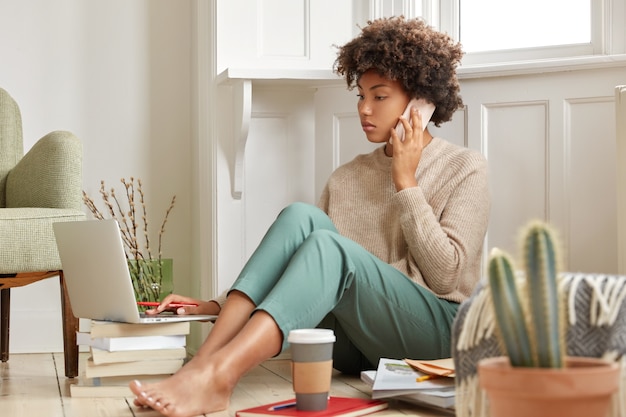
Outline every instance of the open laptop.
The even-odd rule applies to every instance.
[[[215,320],[218,316],[208,315],[185,315],[181,316],[169,313],[162,313],[158,315],[147,315],[139,312],[135,297],[120,230],[116,220],[90,220],[52,223],[73,313],[76,317],[97,320],[133,323],[159,323],[171,321]]]

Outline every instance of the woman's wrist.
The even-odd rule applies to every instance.
[[[207,311],[206,314],[213,315],[217,315],[221,312],[221,307],[218,302],[214,300],[209,300],[211,301],[206,302],[206,307]]]

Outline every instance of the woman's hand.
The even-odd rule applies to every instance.
[[[417,186],[417,181],[415,175],[422,153],[424,147],[429,143],[432,138],[427,130],[423,130],[420,111],[417,108],[413,107],[410,114],[411,122],[400,116],[400,120],[404,127],[405,132],[403,141],[399,140],[394,128],[392,130],[393,148],[392,177],[397,191],[408,188]]]
[[[149,315],[155,315],[165,311],[170,311],[180,315],[218,315],[221,308],[215,301],[204,301],[175,294],[170,294],[164,298],[160,305],[153,309],[146,310],[145,313]],[[190,304],[190,305],[175,307],[170,307],[169,304]]]

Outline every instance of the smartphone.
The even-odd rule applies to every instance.
[[[411,109],[415,107],[420,110],[422,119],[422,128],[425,129],[432,116],[434,112],[436,107],[433,103],[429,102],[422,98],[418,99],[411,99],[402,115],[411,123],[410,114]],[[401,121],[399,121],[395,129],[397,134],[401,141],[405,140],[404,139],[404,129],[403,125]],[[391,137],[389,142],[391,144]]]

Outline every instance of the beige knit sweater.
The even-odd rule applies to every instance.
[[[455,302],[461,302],[469,297],[480,276],[482,248],[487,228],[490,206],[490,198],[487,179],[487,161],[477,152],[457,146],[435,137],[423,151],[416,174],[418,186],[397,192],[391,177],[391,158],[386,156],[382,146],[369,154],[361,155],[334,171],[331,175],[318,204],[329,216],[341,234],[357,242],[373,254],[406,274],[410,279],[427,288],[440,297]],[[214,300],[223,307],[227,290]]]
[[[424,148],[416,174],[418,186],[397,192],[391,177],[392,158],[386,156],[382,146],[369,154],[361,155],[333,172],[322,194],[319,205],[330,217],[340,233],[362,245],[373,254],[404,273],[415,282],[426,287],[441,298],[460,303],[469,296],[480,278],[482,249],[489,219],[490,199],[487,176],[487,162],[480,153],[454,145],[440,138],[435,138]]]

